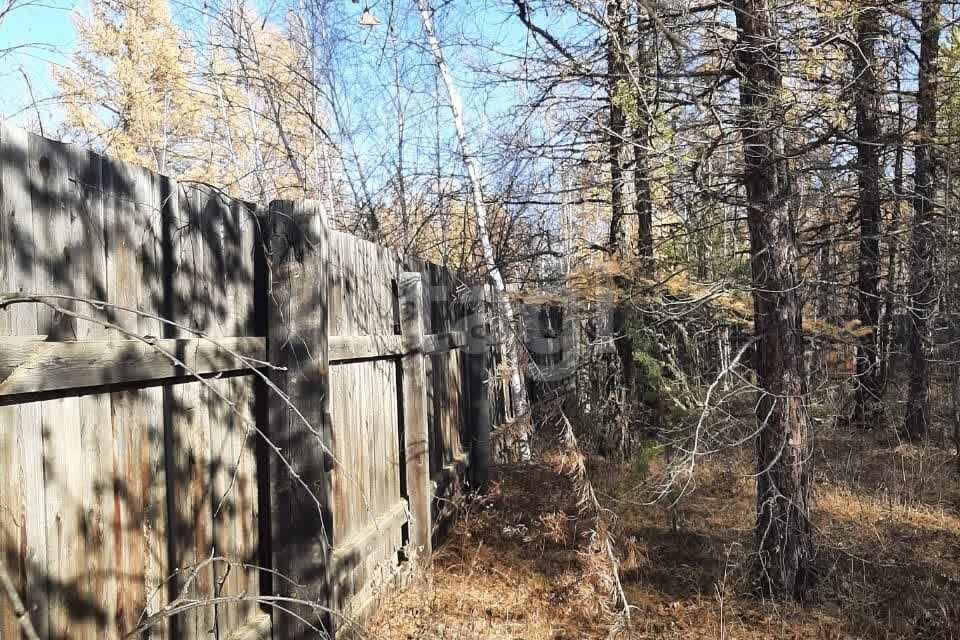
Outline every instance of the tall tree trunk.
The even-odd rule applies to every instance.
[[[900,61],[902,57],[898,55],[898,63],[895,71],[896,83],[895,91],[897,95],[897,129],[894,165],[894,204],[888,237],[891,238],[887,266],[887,277],[882,318],[880,325],[880,380],[881,398],[885,394],[890,374],[890,359],[895,332],[894,323],[895,290],[899,286],[901,261],[897,234],[903,219],[904,187],[904,108],[902,92]]]
[[[805,389],[798,243],[791,211],[792,191],[787,163],[784,157],[782,88],[778,29],[771,0],[736,0],[733,4],[739,29],[736,63],[739,77],[741,127],[744,150],[744,181],[751,246],[755,333],[757,337],[756,366],[761,396],[757,404],[758,434],[756,440],[757,484],[756,555],[755,582],[763,596],[802,600],[812,578],[812,552],[809,501],[812,443],[804,397]]]
[[[957,222],[953,205],[952,166],[954,154],[950,154],[946,163],[945,207],[945,220],[948,233],[945,243],[946,247],[944,263],[945,278],[944,295],[945,310],[949,324],[951,349],[951,387],[953,434],[953,443],[956,449],[958,470],[960,467],[960,365],[960,325],[957,320],[960,309],[957,298],[956,239]]]
[[[857,140],[858,204],[860,233],[857,300],[858,315],[864,332],[858,343],[856,363],[855,398],[852,423],[859,428],[874,428],[882,414],[881,394],[882,387],[879,344],[880,284],[881,160],[882,146],[880,121],[881,89],[877,72],[875,46],[882,38],[880,9],[875,6],[868,6],[858,13],[856,19],[856,47],[853,54],[853,66],[856,79],[855,91]]]
[[[495,290],[497,310],[505,329],[504,354],[511,368],[510,385],[514,418],[518,422],[526,422],[529,418],[529,402],[525,381],[521,371],[517,338],[520,334],[517,318],[507,292],[505,282],[496,260],[488,227],[488,218],[484,199],[480,169],[474,152],[467,137],[464,120],[462,99],[447,65],[433,26],[432,13],[428,0],[416,0],[416,4],[435,63],[448,95],[453,122],[470,183],[479,239],[485,264]],[[522,459],[528,460],[530,455],[525,432],[520,437],[520,453]]]
[[[606,7],[607,35],[606,46],[607,68],[607,92],[609,115],[607,138],[607,154],[611,181],[610,188],[611,216],[608,243],[611,252],[623,251],[623,225],[624,211],[622,155],[626,130],[626,119],[622,105],[622,92],[626,90],[625,38],[626,18],[622,0],[607,0]]]
[[[908,346],[909,381],[904,430],[908,438],[917,439],[924,437],[928,429],[928,355],[929,351],[928,320],[933,310],[937,295],[933,280],[932,259],[934,242],[933,221],[937,183],[934,147],[937,127],[938,65],[939,42],[941,30],[940,1],[926,1],[922,5],[917,103],[917,140],[914,151],[915,185],[913,201],[914,215],[910,257]]]
[[[607,92],[609,116],[607,138],[607,154],[611,181],[610,190],[611,209],[608,248],[611,253],[622,256],[627,248],[623,226],[625,214],[623,155],[627,130],[627,120],[622,102],[631,88],[628,84],[626,14],[622,0],[607,0],[606,7],[607,36],[606,41],[607,73]],[[621,300],[614,304],[611,314],[611,337],[615,344],[620,366],[620,379],[611,378],[606,392],[615,398],[621,426],[619,447],[621,456],[628,457],[630,450],[630,437],[626,429],[627,399],[632,396],[633,376],[633,348],[632,341],[626,330],[627,318],[627,307]],[[629,284],[626,278],[618,278],[618,288],[625,291]]]
[[[637,93],[632,136],[635,213],[637,217],[638,245],[638,254],[641,258],[643,275],[652,279],[655,272],[652,221],[652,197],[649,174],[650,121],[651,115],[649,111],[651,76],[650,52],[653,47],[648,47],[647,39],[656,37],[655,33],[649,35],[643,32],[641,17],[644,13],[643,0],[639,0],[637,10],[637,49],[635,74],[637,86]]]
[[[652,278],[655,272],[654,249],[652,222],[652,198],[649,177],[649,163],[648,159],[649,127],[644,123],[643,127],[636,135],[633,143],[634,159],[635,210],[638,220],[638,254],[643,260],[643,271],[645,276]]]

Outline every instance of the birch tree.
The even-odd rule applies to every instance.
[[[433,24],[433,11],[428,0],[415,0],[428,44],[448,97],[451,114],[463,161],[471,188],[472,201],[476,220],[477,236],[481,246],[484,265],[492,283],[496,300],[497,311],[503,325],[506,329],[503,348],[504,356],[511,368],[510,382],[514,419],[522,425],[528,421],[529,403],[527,391],[520,365],[518,338],[520,332],[516,315],[507,291],[505,282],[497,261],[490,235],[481,172],[477,157],[467,136],[462,98],[447,64]],[[530,454],[525,435],[521,435],[521,456],[527,460]]]

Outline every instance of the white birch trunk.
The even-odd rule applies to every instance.
[[[511,368],[510,384],[514,419],[522,424],[528,420],[529,404],[525,383],[520,371],[517,340],[519,329],[512,304],[508,295],[503,277],[496,263],[493,247],[488,230],[487,213],[483,197],[481,174],[475,155],[468,141],[465,128],[462,99],[447,65],[433,26],[432,11],[428,0],[415,0],[435,63],[448,95],[456,133],[470,184],[476,217],[477,229],[485,264],[493,284],[499,314],[506,330],[504,337],[504,356]],[[522,460],[529,460],[530,455],[527,437],[525,433],[520,437],[520,452]]]

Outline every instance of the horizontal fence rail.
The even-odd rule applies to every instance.
[[[375,336],[333,336],[329,338],[329,358],[331,363],[363,359],[393,357],[406,355],[411,352],[403,346],[402,336],[392,335],[379,335]],[[426,355],[430,355],[451,351],[465,347],[467,343],[465,332],[460,331],[437,334],[430,334],[422,337],[423,344],[417,350]]]
[[[100,340],[65,342],[48,342],[45,336],[3,338],[4,345],[0,355],[0,403],[4,397],[65,390],[80,391],[89,387],[149,382],[193,375],[232,373],[265,364],[266,340],[260,337],[205,339],[158,339],[149,337],[139,340]]]

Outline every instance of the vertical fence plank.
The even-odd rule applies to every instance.
[[[423,296],[422,280],[420,273],[406,272],[400,275],[398,284],[401,330],[404,348],[408,353],[402,357],[404,422],[404,443],[407,490],[410,510],[413,520],[409,525],[410,545],[415,561],[428,562],[432,552],[431,536],[432,528],[431,516],[430,447],[424,356],[422,352],[423,330],[423,317],[421,311]]]
[[[48,607],[45,580],[47,553],[45,510],[37,506],[45,503],[42,456],[43,452],[39,403],[0,407],[0,469],[4,470],[0,477],[0,552],[41,639],[48,636]],[[28,134],[0,123],[0,267],[0,282],[5,292],[35,293],[35,271],[39,268],[33,231],[33,216],[30,193]],[[17,304],[0,312],[0,336],[38,335],[37,310],[33,304]],[[0,598],[0,638],[19,638],[19,628],[7,598]]]
[[[216,596],[220,597],[259,594],[258,571],[241,566],[257,559],[257,509],[258,493],[254,447],[257,437],[243,420],[253,421],[252,402],[253,377],[239,376],[213,382],[243,418],[239,417],[223,399],[214,396],[210,403],[213,506],[213,529],[215,553],[230,563],[215,565]],[[254,210],[244,203],[223,201],[215,208],[211,243],[218,242],[213,275],[214,286],[222,292],[223,308],[210,332],[217,337],[253,335],[253,294]],[[256,607],[255,602],[249,601],[225,602],[216,607],[218,631],[221,638],[245,621]]]
[[[271,395],[269,436],[282,453],[271,452],[273,568],[281,575],[272,581],[277,595],[315,601],[326,607],[334,601],[330,581],[331,523],[329,508],[329,474],[324,467],[329,444],[327,436],[328,378],[326,271],[327,232],[321,221],[318,207],[308,202],[276,201],[270,204],[268,260],[271,274],[268,341],[271,363],[287,369],[271,371],[271,378],[301,415],[303,420],[281,399]],[[305,623],[288,614],[274,612],[276,638],[311,637],[310,629]],[[326,616],[306,607],[290,605],[290,609],[312,625],[331,624]]]
[[[51,637],[62,637],[75,634],[82,638],[93,637],[84,620],[73,621],[68,607],[71,599],[84,600],[80,583],[82,549],[78,525],[78,513],[83,509],[76,491],[82,484],[83,465],[79,397],[65,397],[43,402],[40,409],[44,454],[45,501],[47,534],[47,570]],[[69,263],[72,257],[71,216],[75,213],[69,210],[68,165],[62,145],[31,135],[29,139],[29,170],[31,189],[37,269],[33,286],[36,291],[46,294],[73,294]],[[56,341],[77,339],[77,320],[52,308],[37,305],[39,332]],[[75,307],[71,302],[56,301],[64,306]]]
[[[106,635],[116,614],[117,575],[109,533],[115,505],[110,490],[112,477],[111,452],[111,405],[109,395],[95,395],[54,399],[40,404],[44,449],[45,505],[47,533],[47,572],[51,637],[101,638]],[[34,259],[38,267],[32,289],[45,294],[65,294],[95,300],[108,298],[101,157],[77,147],[30,136],[31,199],[34,219]],[[39,332],[52,340],[82,340],[107,338],[110,332],[99,323],[75,318],[42,305],[37,310]],[[83,303],[58,300],[57,304],[94,318],[109,321],[111,313]]]
[[[170,532],[166,469],[166,406],[162,389],[145,389],[140,392],[146,427],[142,433],[141,452],[131,460],[140,465],[146,464],[147,476],[143,474],[143,466],[139,466],[141,490],[146,496],[142,529],[145,540],[146,553],[139,561],[143,567],[145,599],[138,614],[142,616],[156,614],[168,601],[168,579],[171,575],[168,541]],[[162,316],[168,314],[169,292],[167,288],[169,263],[164,238],[177,210],[178,182],[168,177],[146,171],[142,174],[144,197],[138,207],[139,267],[141,283],[139,307],[144,311]],[[141,335],[162,336],[166,327],[156,319],[140,316],[138,326]],[[169,621],[163,621],[150,630],[149,637],[156,640],[173,637],[169,628]]]
[[[165,488],[162,461],[163,427],[163,394],[159,388],[115,392],[111,394],[113,458],[112,496],[114,508],[110,539],[118,581],[113,626],[114,637],[122,636],[137,626],[143,614],[155,613],[164,602],[163,591],[157,589],[167,574]],[[159,313],[162,309],[162,221],[164,216],[159,194],[159,179],[149,171],[104,157],[102,164],[107,245],[107,284],[111,302],[148,313]],[[161,336],[160,322],[134,313],[117,311],[112,321],[129,333],[142,336]],[[161,625],[153,630],[151,637],[163,637],[166,629]],[[129,338],[125,333],[115,337]]]
[[[472,418],[468,427],[471,438],[470,454],[471,480],[475,489],[482,490],[488,482],[491,457],[490,439],[491,429],[490,383],[492,382],[488,368],[488,325],[482,287],[475,287],[472,298],[475,305],[468,317],[468,350],[466,356],[468,360],[468,374],[469,402]]]
[[[401,501],[400,478],[401,474],[400,419],[398,386],[400,373],[397,361],[375,359],[335,363],[330,370],[329,432],[335,459],[331,481],[334,552],[333,572],[335,604],[352,622],[359,622],[369,614],[378,594],[386,587],[384,582],[394,575],[399,561],[398,551],[403,547],[402,526],[395,517]],[[399,333],[395,287],[399,265],[395,252],[343,233],[330,232],[330,249],[326,257],[329,273],[327,297],[330,334],[341,336],[385,336]]]
[[[96,394],[79,398],[82,472],[77,473],[74,489],[82,506],[77,524],[83,559],[78,567],[83,573],[78,585],[94,609],[75,637],[101,638],[109,637],[111,624],[115,618],[117,594],[120,588],[120,579],[115,570],[115,554],[109,535],[115,507],[111,487],[113,471],[112,452],[111,400],[109,394]],[[106,255],[106,221],[104,217],[102,157],[71,146],[72,152],[67,158],[72,166],[68,188],[72,192],[67,202],[73,207],[71,241],[75,246],[71,267],[75,294],[97,299],[108,297]],[[112,333],[102,326],[91,323],[78,323],[75,334],[78,340],[105,339]],[[79,310],[107,321],[110,314],[84,305]],[[62,446],[67,441],[61,441],[58,433],[55,440]]]
[[[166,409],[168,458],[167,463],[172,561],[178,573],[173,585],[176,597],[189,583],[189,591],[183,596],[201,600],[214,596],[214,567],[205,563],[213,551],[210,459],[211,453],[210,392],[205,384],[194,381],[169,388]],[[212,248],[208,246],[210,236],[206,208],[210,194],[198,188],[178,185],[173,197],[178,203],[171,229],[170,247],[172,276],[171,320],[191,329],[207,332],[211,330],[218,300],[210,281],[210,265]],[[177,638],[208,638],[216,629],[216,611],[213,605],[193,608],[177,616],[171,626]],[[171,337],[194,337],[192,332],[173,328]]]

